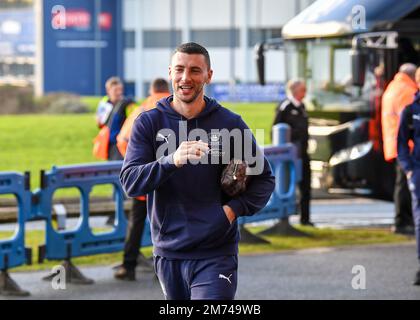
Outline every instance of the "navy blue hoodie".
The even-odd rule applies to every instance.
[[[178,169],[173,163],[173,151],[157,159],[156,155],[159,148],[175,136],[158,134],[159,130],[166,128],[172,129],[176,136],[176,149],[182,141],[182,136],[197,127],[209,133],[214,129],[249,129],[240,117],[221,106],[213,99],[204,96],[206,106],[197,117],[188,120],[184,118],[171,107],[173,95],[159,101],[156,108],[141,114],[135,121],[120,176],[121,183],[128,196],[133,197],[148,194],[148,215],[151,222],[151,231],[155,254],[171,259],[198,259],[237,254],[239,235],[236,219],[231,225],[222,208],[224,204],[229,205],[237,216],[254,214],[266,205],[275,187],[275,183],[267,160],[263,158],[264,168],[261,174],[252,176],[245,192],[234,198],[229,198],[220,189],[220,179],[224,164],[195,164],[187,163]],[[257,148],[255,141],[252,137],[253,149]]]
[[[418,91],[415,96],[414,102],[403,110],[400,120],[400,124],[398,134],[398,161],[405,172],[411,171],[414,169],[420,169],[420,91]],[[412,139],[414,142],[414,149],[411,153],[407,142]]]

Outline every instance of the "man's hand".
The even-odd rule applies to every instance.
[[[230,207],[226,205],[224,205],[223,208],[224,211],[226,216],[228,219],[230,223],[231,225],[236,218],[236,215],[232,209]]]
[[[198,141],[186,141],[182,142],[176,151],[173,155],[174,164],[179,168],[188,162],[186,161],[189,159],[199,160],[207,153],[209,149],[208,144],[200,140]]]
[[[413,172],[412,170],[408,171],[407,170],[406,176],[408,180],[411,179]]]

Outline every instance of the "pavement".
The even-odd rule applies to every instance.
[[[362,299],[388,299],[393,300],[420,299],[420,287],[413,286],[412,282],[418,266],[414,241],[403,244],[359,246],[336,248],[322,248],[292,251],[273,254],[239,256],[239,280],[236,299],[251,300]],[[83,274],[96,282],[92,285],[82,285],[68,284],[65,290],[54,290],[51,282],[41,281],[47,272],[12,272],[11,276],[22,288],[30,292],[31,296],[18,299],[31,299],[50,300],[59,299],[104,300],[134,299],[143,300],[158,300],[163,298],[159,283],[153,273],[138,272],[137,281],[133,282],[118,281],[113,278],[113,271],[110,266],[81,267]],[[346,199],[319,199],[312,201],[312,219],[318,227],[348,228],[355,227],[377,227],[388,228],[393,224],[394,208],[393,203],[363,198],[348,198]],[[28,225],[28,229],[37,229],[44,228],[44,222],[33,222]],[[94,217],[91,226],[99,226],[104,224],[106,218]],[[292,224],[298,222],[298,216],[292,216],[290,220]],[[10,229],[11,225],[3,225],[0,229]],[[14,298],[0,296],[0,300]],[[77,223],[69,219],[69,225]],[[272,224],[274,220],[265,223]]]
[[[339,229],[357,227],[379,227],[390,228],[394,221],[394,204],[390,202],[366,198],[360,198],[348,197],[346,198],[339,198],[317,199],[311,201],[311,219],[318,227],[322,228],[327,227]],[[109,227],[106,224],[108,217],[95,216],[89,218],[89,224],[91,228],[100,228]],[[45,221],[30,221],[25,224],[26,230],[45,230]],[[77,218],[70,218],[66,220],[66,228],[70,230],[76,228],[79,222]],[[7,231],[14,230],[16,226],[15,222],[14,223],[0,224],[0,231]],[[292,224],[299,222],[299,217],[294,215],[289,218]],[[271,225],[276,222],[271,220],[261,224]]]
[[[272,254],[239,256],[239,281],[236,299],[245,300],[316,300],[355,299],[420,300],[420,286],[413,286],[412,281],[418,266],[416,259],[414,242],[395,245],[379,245],[301,250]],[[0,297],[0,299],[22,299],[53,300],[57,299],[98,300],[159,300],[163,299],[159,283],[152,273],[138,273],[136,282],[121,281],[113,279],[113,270],[108,266],[80,267],[84,275],[96,281],[91,285],[83,285],[67,284],[65,289],[53,289],[51,282],[40,280],[47,272],[16,272],[11,274],[13,278],[22,288],[31,292],[31,296],[23,298]]]

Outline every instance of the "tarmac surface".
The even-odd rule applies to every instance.
[[[412,281],[418,266],[415,255],[415,243],[394,245],[382,245],[302,250],[273,254],[239,256],[239,281],[236,299],[253,300],[305,300],[363,299],[420,300],[420,286],[413,286]],[[164,298],[159,283],[152,273],[138,272],[136,282],[121,281],[113,279],[113,270],[108,266],[80,268],[83,274],[96,282],[91,285],[67,284],[65,289],[57,290],[52,288],[51,282],[41,280],[46,272],[11,273],[13,279],[24,289],[30,292],[31,296],[17,299],[28,299],[53,300],[57,299],[100,300],[104,299],[115,300],[123,299],[136,300],[159,300]],[[0,297],[0,299],[16,299],[11,297]]]
[[[404,244],[359,246],[334,248],[323,248],[259,255],[239,255],[239,279],[236,299],[254,300],[337,299],[390,299],[395,300],[420,299],[420,287],[411,285],[418,266],[414,240]],[[117,281],[113,277],[113,271],[110,266],[80,267],[84,275],[96,281],[91,285],[82,285],[68,284],[65,290],[56,290],[52,288],[52,283],[41,280],[48,272],[11,272],[11,276],[21,288],[30,292],[31,296],[17,299],[35,299],[46,300],[63,299],[100,300],[104,299],[157,300],[164,298],[160,286],[153,273],[138,272],[136,282]],[[348,228],[355,227],[373,227],[389,228],[393,222],[393,203],[362,198],[348,198],[346,199],[319,199],[312,201],[312,219],[318,227]],[[43,228],[43,223],[35,222],[28,226],[31,229]],[[103,224],[105,219],[96,218],[92,221],[97,225]],[[291,216],[290,221],[295,224],[298,220],[298,216]],[[13,297],[0,297],[0,299],[16,299]],[[7,225],[1,227],[6,229]]]

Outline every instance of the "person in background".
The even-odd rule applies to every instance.
[[[117,77],[111,77],[105,82],[105,87],[107,95],[101,100],[98,106],[96,114],[96,121],[99,128],[107,125],[109,129],[108,160],[122,160],[123,158],[117,147],[117,137],[128,114],[132,111],[135,106],[135,102],[131,99],[124,97],[123,93],[124,89],[122,81]]]
[[[101,136],[101,134],[105,128],[108,134],[101,139],[101,143],[97,144],[94,148],[98,154],[101,154],[101,159],[106,159],[109,161],[122,160],[123,158],[117,147],[117,137],[128,115],[136,105],[132,99],[124,97],[124,89],[123,84],[120,78],[114,76],[109,78],[105,83],[105,87],[107,95],[99,102],[96,114],[96,121],[97,125],[101,130],[96,139]],[[113,226],[115,221],[115,216],[109,216],[106,222],[107,225]]]
[[[413,102],[415,94],[418,91],[415,79],[416,66],[411,63],[405,63],[400,66],[399,71],[394,77],[385,90],[382,99],[382,114],[381,112],[383,146],[384,156],[385,160],[395,164],[396,176],[394,193],[395,215],[395,223],[393,229],[394,233],[407,234],[414,234],[410,192],[408,188],[406,176],[403,170],[397,160],[397,137],[400,120],[400,116],[404,108]]]
[[[311,178],[310,159],[307,151],[309,135],[308,134],[308,117],[303,100],[306,94],[306,86],[303,80],[293,79],[287,82],[287,98],[278,104],[275,114],[275,118],[273,122],[273,126],[278,123],[285,123],[289,125],[291,129],[291,141],[297,148],[298,156],[302,161],[302,179],[299,183],[300,199],[300,224],[314,227],[314,225],[310,219]]]
[[[144,271],[153,271],[153,264],[148,260],[144,256],[139,250],[141,246],[141,241],[143,233],[145,222],[147,215],[146,196],[142,195],[133,199],[133,204],[131,212],[128,218],[128,223],[124,249],[123,260],[122,265],[117,266],[114,276],[117,279],[134,281],[136,277],[135,269],[138,264]],[[117,146],[121,154],[125,155],[134,122],[137,117],[143,112],[150,110],[155,107],[157,102],[161,99],[170,95],[168,82],[165,79],[159,78],[153,81],[149,90],[149,95],[143,103],[132,112],[124,123],[117,137]]]
[[[142,104],[133,111],[124,123],[117,137],[117,146],[121,154],[125,155],[133,124],[135,120],[141,113],[149,110],[155,107],[157,102],[161,99],[170,95],[169,86],[168,81],[162,78],[156,78],[151,84],[149,90],[149,95]]]
[[[420,285],[420,93],[418,90],[413,103],[407,106],[402,112],[398,135],[398,160],[402,169],[406,175],[411,193],[414,225],[417,249],[417,256],[419,264],[419,267],[414,280],[414,285]],[[418,68],[415,77],[419,89],[420,87],[420,68]],[[414,141],[414,146],[413,151],[410,150],[409,141]]]

